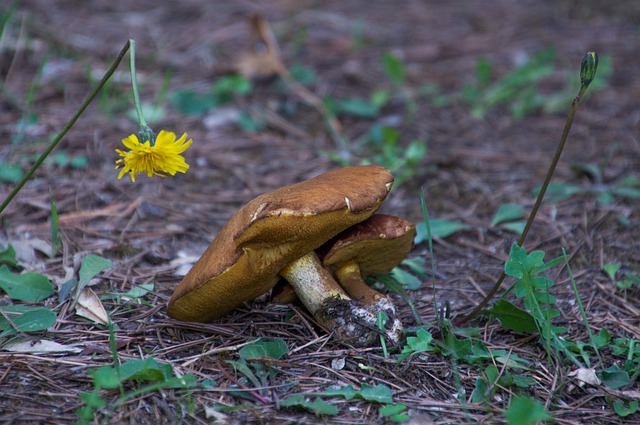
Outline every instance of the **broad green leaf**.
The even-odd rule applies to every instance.
[[[629,401],[628,407],[622,400],[614,400],[613,405],[614,410],[619,417],[625,417],[634,414],[638,412],[639,406],[639,400],[633,400]]]
[[[398,358],[398,362],[401,362],[407,358],[425,352],[434,350],[431,344],[433,339],[431,333],[424,329],[419,329],[416,333],[416,337],[407,337],[407,343]]]
[[[122,296],[131,299],[136,299],[144,297],[148,293],[154,289],[154,282],[144,283],[145,284],[136,285],[130,289],[127,293],[122,294]]]
[[[521,375],[513,374],[515,375],[512,375],[513,384],[520,388],[530,388],[536,385],[537,381],[533,378],[529,376]]]
[[[56,322],[56,314],[52,311],[46,308],[40,307],[18,306],[6,306],[1,308],[4,313],[11,319],[17,330],[25,333],[46,330]],[[0,330],[2,330],[0,337],[14,334],[16,330],[13,327],[6,319],[5,317],[0,315]],[[23,307],[21,310],[14,307]],[[15,313],[20,313],[20,315],[15,315]]]
[[[15,274],[10,271],[6,265],[0,266],[0,286],[7,294],[11,299],[16,300],[32,302],[38,302],[43,300],[54,294],[54,290],[49,280],[46,276],[36,273],[31,272],[20,274]]]
[[[518,396],[514,396],[511,401],[509,407],[505,412],[505,416],[509,425],[534,425],[539,423],[542,421],[548,421],[552,419],[552,416],[547,412],[542,404],[536,400],[526,397]]]
[[[320,398],[315,398],[313,402],[307,402],[301,405],[308,409],[317,414],[328,415],[332,416],[338,414],[338,408],[330,403],[326,402]]]
[[[0,264],[6,264],[11,267],[17,269],[21,268],[17,261],[16,257],[16,253],[13,247],[9,244],[6,249],[0,250]]]
[[[322,392],[317,395],[326,396],[339,396],[343,397],[347,400],[350,400],[357,396],[358,391],[354,389],[352,385],[348,385],[341,388],[329,388],[323,392]]]
[[[379,412],[382,417],[397,415],[406,410],[407,410],[407,406],[403,404],[388,404],[381,408]]]
[[[469,226],[458,222],[441,219],[432,219],[430,221],[431,237],[445,238],[457,232],[464,230],[469,229]],[[426,224],[424,223],[419,223],[416,227],[416,233],[415,244],[419,244],[428,239]]]
[[[372,401],[384,404],[388,404],[393,402],[393,399],[391,390],[388,386],[381,384],[374,386],[363,384],[361,389],[358,394],[361,398],[368,401]]]
[[[396,267],[391,271],[391,275],[405,288],[409,290],[418,290],[422,285],[422,281],[412,274],[402,269],[403,268]]]
[[[487,314],[497,318],[505,329],[512,330],[519,333],[533,334],[538,331],[535,319],[527,312],[517,307],[511,303],[505,300],[500,300],[489,309],[483,310],[483,314]]]
[[[611,340],[611,335],[607,329],[608,328],[602,328],[598,334],[594,335],[593,340],[593,342],[598,349],[602,348],[609,345]]]
[[[332,416],[338,414],[338,409],[334,406],[326,402],[320,398],[315,398],[313,402],[308,401],[303,394],[297,394],[292,396],[291,396],[284,399],[279,402],[280,407],[302,407],[314,412],[314,413],[328,415]]]
[[[305,403],[305,399],[304,395],[300,394],[295,394],[279,401],[279,406],[284,407],[299,406]]]
[[[544,201],[549,202],[560,202],[570,198],[574,195],[581,193],[586,190],[577,185],[566,183],[555,183],[551,182],[549,185],[545,193]],[[535,188],[533,192],[534,196],[537,196],[540,190],[541,186],[540,185]]]
[[[499,207],[492,220],[490,226],[494,227],[494,226],[504,223],[522,219],[525,214],[524,208],[518,204],[504,204]]]
[[[13,164],[2,161],[0,161],[0,182],[12,183],[16,183],[20,182],[24,175],[24,172],[20,166],[16,164]]]
[[[471,403],[479,403],[483,402],[487,399],[487,395],[489,392],[489,385],[484,377],[476,377],[476,382],[471,399]]]
[[[99,273],[107,268],[112,266],[113,264],[111,261],[96,255],[88,255],[82,259],[79,274],[78,291],[82,290],[89,282],[89,281]]]
[[[285,341],[279,338],[274,339],[258,339],[252,344],[241,348],[238,353],[241,359],[247,360],[248,359],[255,359],[268,358],[279,359],[289,352],[288,347]]]
[[[98,388],[109,389],[114,389],[119,387],[122,381],[119,379],[118,372],[114,367],[110,366],[102,366],[89,372],[92,376],[94,381],[94,385]]]
[[[499,226],[503,229],[519,235],[523,232],[526,225],[526,221],[513,221],[515,222],[504,223]]]
[[[173,369],[171,365],[159,362],[155,359],[151,357],[143,359],[131,359],[120,366],[118,370],[119,377],[121,381],[133,380],[154,381],[167,381],[173,377]]]
[[[181,113],[187,115],[194,115],[194,116],[203,114],[217,105],[213,96],[209,93],[201,94],[186,90],[177,92],[171,97],[171,101],[174,107]]]
[[[600,373],[600,377],[604,385],[610,388],[615,389],[621,388],[626,386],[630,384],[631,382],[629,375],[627,371],[616,366],[612,366],[605,370]]]

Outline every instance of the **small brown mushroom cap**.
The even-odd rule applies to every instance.
[[[245,301],[253,299],[271,289],[279,279],[279,272],[292,261],[314,250],[343,230],[370,217],[376,211],[391,189],[393,177],[385,168],[373,165],[349,167],[333,170],[307,181],[283,187],[259,196],[245,205],[230,219],[173,293],[168,306],[168,315],[179,320],[205,322],[214,320],[224,315]]]
[[[364,276],[376,273],[384,273],[388,272],[398,265],[407,255],[413,247],[413,243],[416,233],[416,229],[414,224],[399,217],[382,214],[375,214],[365,221],[357,224],[341,233],[322,247],[319,252],[325,266],[333,272],[346,265],[356,263]]]

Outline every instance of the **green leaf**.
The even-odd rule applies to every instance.
[[[158,381],[166,381],[172,378],[174,375],[172,366],[168,364],[159,362],[155,359],[151,357],[143,359],[132,359],[121,365],[118,370],[119,377],[122,382],[129,380]]]
[[[382,417],[386,417],[390,416],[397,415],[406,410],[407,406],[403,404],[387,404],[381,408],[379,412]]]
[[[520,388],[530,388],[536,385],[537,381],[533,378],[529,376],[521,375],[513,374],[515,375],[512,375],[513,384]]]
[[[105,269],[112,266],[114,264],[111,261],[95,255],[88,255],[82,259],[80,268],[79,273],[79,277],[78,290],[82,290],[89,282],[92,278]]]
[[[607,275],[608,275],[611,280],[615,281],[617,272],[621,267],[621,263],[608,263],[603,265],[603,269]]]
[[[412,274],[402,269],[403,268],[396,267],[391,271],[391,275],[404,287],[409,290],[418,290],[422,285],[422,281]]]
[[[279,338],[273,339],[267,339],[265,338],[256,340],[253,344],[241,348],[238,353],[240,358],[244,360],[251,359],[257,359],[268,358],[279,359],[289,352],[288,347],[285,341]]]
[[[109,389],[113,389],[118,388],[121,384],[121,380],[119,379],[118,372],[115,367],[109,366],[102,366],[89,372],[92,376],[94,381],[94,385],[98,388]]]
[[[432,219],[430,222],[430,226],[432,237],[445,238],[457,232],[464,230],[469,229],[469,226],[458,222],[441,219]],[[427,231],[425,223],[419,223],[416,227],[416,237],[414,241],[416,245],[427,240]]]
[[[332,104],[334,113],[347,115],[362,118],[374,118],[379,114],[380,110],[374,103],[369,100],[360,98],[350,98],[346,99],[334,99]]]
[[[532,315],[509,302],[505,300],[500,300],[489,309],[483,310],[483,314],[488,314],[498,319],[504,328],[510,330],[520,333],[532,334],[538,331],[535,319]]]
[[[16,183],[20,182],[24,175],[24,172],[20,166],[16,164],[13,164],[2,161],[0,161],[0,182],[12,183]]]
[[[633,400],[629,401],[628,407],[622,400],[615,400],[613,403],[613,408],[617,415],[621,417],[625,417],[634,414],[638,411],[639,405],[638,400]]]
[[[52,311],[46,308],[41,307],[19,306],[3,306],[0,310],[10,318],[18,331],[27,333],[41,331],[45,330],[52,326],[57,320],[56,314]],[[5,317],[0,315],[0,330],[3,331],[0,335],[2,337],[15,334],[16,330],[7,320]],[[21,315],[16,315],[17,312]]]
[[[305,399],[304,395],[300,394],[295,394],[279,401],[279,406],[283,407],[287,407],[298,406],[302,405],[305,403]]]
[[[309,403],[309,402],[304,403],[302,406],[313,412],[317,414],[328,415],[332,416],[338,414],[338,408],[330,403],[326,402],[320,398],[315,398],[313,402]]]
[[[11,299],[16,300],[32,302],[38,302],[43,300],[54,294],[54,290],[49,280],[46,276],[36,273],[31,272],[20,274],[13,274],[5,264],[0,269],[0,286],[7,294]]]
[[[143,297],[147,294],[154,289],[154,283],[152,282],[142,284],[133,286],[128,292],[122,294],[122,297],[133,299],[138,299]]]
[[[605,370],[600,373],[600,379],[602,380],[603,384],[610,388],[615,389],[621,388],[631,384],[631,380],[627,371],[618,367],[614,365]]]
[[[521,219],[524,217],[525,213],[524,209],[521,205],[517,204],[504,204],[501,205],[491,221],[490,227],[493,227],[499,224]]]
[[[523,232],[526,225],[526,221],[516,221],[514,222],[504,223],[499,226],[503,229],[519,235]]]
[[[316,398],[312,403],[308,401],[303,394],[297,394],[292,396],[291,396],[284,399],[279,402],[279,407],[302,407],[314,412],[314,413],[328,415],[334,415],[338,414],[338,409],[334,406],[326,402],[320,398]]]
[[[387,77],[392,83],[400,85],[405,83],[406,78],[406,72],[405,67],[403,63],[400,58],[393,54],[389,52],[385,52],[382,59],[383,66],[385,73]]]
[[[388,404],[393,402],[393,399],[391,390],[388,386],[381,384],[374,386],[363,384],[358,394],[361,398],[368,401],[372,401],[384,404]]]
[[[0,264],[6,264],[13,268],[19,269],[21,268],[17,261],[16,253],[13,247],[9,244],[6,249],[0,252]]]
[[[214,107],[217,104],[212,95],[208,93],[202,94],[186,90],[177,92],[171,97],[171,101],[174,107],[182,114],[195,116],[203,114]]]
[[[322,392],[317,395],[322,395],[331,397],[332,396],[339,396],[343,397],[347,400],[350,400],[356,397],[358,393],[358,391],[354,389],[352,385],[348,385],[341,388],[329,388],[323,392]]]
[[[611,340],[611,335],[607,329],[608,328],[602,328],[598,334],[594,335],[593,340],[593,342],[598,349],[602,348],[609,345]]]
[[[398,363],[404,360],[417,354],[434,350],[431,344],[433,339],[432,335],[427,330],[423,329],[419,329],[416,333],[416,337],[407,337],[407,343],[403,349],[398,359]]]
[[[566,183],[550,183],[546,191],[544,200],[548,202],[560,202],[565,200],[577,194],[585,192],[585,189],[577,185]],[[537,186],[533,192],[534,196],[537,196],[540,190],[541,186]]]
[[[505,412],[505,416],[509,425],[534,425],[542,421],[548,421],[552,419],[552,416],[546,411],[541,403],[527,397],[515,396],[511,401],[509,407]]]

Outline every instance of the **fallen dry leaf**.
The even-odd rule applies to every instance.
[[[83,350],[75,346],[61,344],[54,341],[44,340],[35,341],[31,340],[22,340],[8,343],[2,346],[2,350],[19,353],[39,354],[44,353],[79,353]]]
[[[77,298],[75,308],[78,315],[103,325],[108,325],[108,317],[105,309],[97,295],[89,288],[85,288]]]
[[[583,387],[585,383],[594,386],[598,386],[601,384],[601,380],[597,377],[595,369],[589,368],[579,368],[569,373],[568,376],[573,377],[578,381],[579,381],[578,386]]]

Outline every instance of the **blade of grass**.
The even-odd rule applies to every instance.
[[[588,321],[588,319],[576,285],[566,252],[563,247],[562,251],[565,262],[569,275],[571,284],[581,315],[584,325],[586,329],[592,346],[601,364],[603,364],[603,361],[594,338],[594,336]]]
[[[430,256],[431,268],[432,273],[431,274],[433,297],[433,301],[435,309],[436,315],[436,319],[440,325],[441,318],[438,313],[437,302],[437,297],[435,285],[435,260],[433,252],[433,241],[430,224],[429,217],[424,191],[421,187],[420,192],[421,207],[422,209],[424,222],[427,230],[427,238]],[[420,325],[421,323],[417,323]]]

